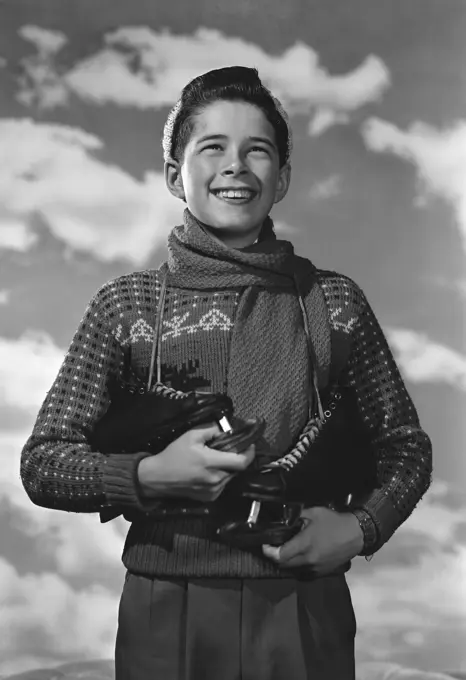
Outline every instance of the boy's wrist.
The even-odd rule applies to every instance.
[[[147,455],[139,461],[136,473],[138,491],[142,499],[153,499],[158,496],[157,492],[153,484],[157,475],[156,471],[157,467],[157,463],[154,455]]]
[[[359,554],[365,556],[370,555],[375,544],[377,539],[377,530],[374,522],[371,516],[363,508],[354,508],[349,511],[357,518],[363,537],[363,545]]]

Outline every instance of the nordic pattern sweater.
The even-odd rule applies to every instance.
[[[155,317],[160,286],[156,269],[122,276],[103,285],[89,303],[58,374],[40,410],[32,433],[24,447],[21,458],[21,476],[24,487],[32,502],[40,506],[73,512],[98,513],[103,507],[114,505],[146,511],[151,503],[141,497],[137,479],[138,455],[116,453],[108,455],[92,452],[87,439],[88,433],[110,405],[106,382],[109,373],[121,369],[124,352],[131,346],[131,361],[134,372],[143,378],[148,375]],[[321,281],[333,326],[347,333],[352,347],[345,376],[356,392],[361,416],[370,431],[376,457],[380,486],[362,505],[357,518],[364,517],[365,555],[376,552],[411,513],[430,484],[432,467],[431,442],[420,426],[417,414],[378,322],[360,288],[348,276],[326,274]],[[225,545],[213,539],[208,517],[167,517],[158,520],[149,517],[131,523],[121,558],[127,570],[152,577],[266,578],[292,576],[264,557],[260,551],[243,551]],[[163,315],[161,354],[163,383],[178,390],[225,391],[230,339],[241,289],[220,292],[168,290]]]

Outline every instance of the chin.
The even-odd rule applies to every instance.
[[[267,215],[260,217],[230,214],[231,215],[215,215],[205,216],[205,219],[201,220],[203,224],[214,229],[223,230],[236,230],[240,232],[246,232],[251,231],[259,227],[264,221]]]

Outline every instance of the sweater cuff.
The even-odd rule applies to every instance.
[[[107,506],[123,506],[125,509],[130,508],[146,512],[155,508],[161,503],[161,499],[148,499],[143,497],[138,477],[138,466],[141,460],[154,454],[144,452],[133,454],[109,454],[104,456],[103,475],[103,480],[104,490],[107,502]]]
[[[356,517],[363,533],[364,542],[362,551],[359,554],[367,557],[375,552],[378,541],[378,532],[376,524],[368,512],[361,508],[354,508],[350,510]]]

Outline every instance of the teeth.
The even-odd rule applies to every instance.
[[[224,198],[247,198],[251,197],[252,193],[251,191],[247,190],[238,190],[236,191],[230,190],[226,191],[221,191],[217,194]]]

